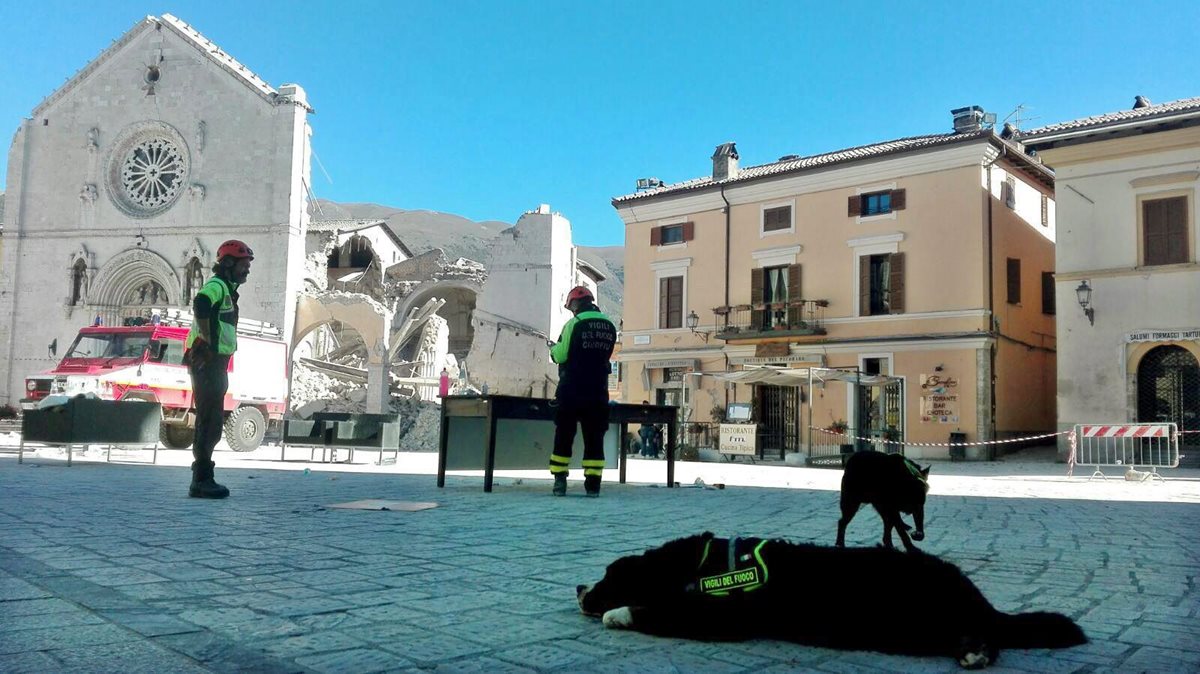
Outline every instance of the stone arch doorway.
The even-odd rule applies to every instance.
[[[422,286],[405,298],[396,313],[397,320],[403,321],[413,307],[422,307],[429,299],[436,298],[445,300],[445,304],[436,313],[446,320],[449,332],[448,345],[448,352],[454,355],[460,364],[466,359],[471,347],[475,332],[471,319],[476,307],[476,301],[480,288],[466,281],[441,281],[426,286]]]
[[[176,272],[164,258],[148,250],[134,249],[122,252],[106,263],[98,273],[93,289],[87,296],[89,303],[95,310],[96,316],[104,325],[121,325],[124,319],[145,314],[148,307],[181,306],[180,281]]]
[[[366,354],[367,385],[366,406],[367,412],[382,412],[390,398],[388,377],[390,326],[392,314],[386,307],[369,299],[340,294],[301,296],[298,301],[296,320],[291,346],[293,354],[298,344],[313,331],[323,326],[337,324],[352,327],[356,337],[355,348],[359,340]]]
[[[1139,362],[1137,369],[1137,421],[1145,422],[1175,423],[1180,431],[1193,431],[1180,436],[1180,444],[1200,445],[1200,418],[1200,362],[1191,351],[1176,345],[1164,345],[1150,349]]]

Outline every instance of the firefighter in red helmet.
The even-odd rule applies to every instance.
[[[237,348],[238,287],[247,280],[254,255],[250,247],[240,240],[228,240],[217,249],[217,261],[213,268],[214,275],[200,289],[193,301],[193,321],[185,342],[185,357],[192,380],[192,388],[196,417],[193,450],[192,478],[188,496],[202,498],[226,498],[230,490],[215,481],[212,453],[220,439],[224,423],[224,400],[228,387],[228,362]]]
[[[594,497],[599,496],[604,464],[603,438],[608,426],[608,379],[611,355],[616,344],[616,326],[596,305],[594,295],[585,286],[577,286],[568,293],[565,307],[575,315],[564,325],[557,343],[552,344],[551,359],[559,365],[559,380],[556,391],[555,436],[548,467],[554,478],[553,495],[565,496],[570,461],[577,423],[582,430],[584,448],[583,465],[585,494]]]

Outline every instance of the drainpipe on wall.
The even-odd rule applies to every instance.
[[[999,333],[994,312],[994,277],[993,204],[992,193],[993,183],[992,176],[994,164],[1007,155],[1007,147],[1002,145],[1000,154],[987,164],[987,216],[986,220],[987,234],[987,273],[989,334],[993,338],[989,351],[989,408],[988,420],[991,437],[986,439],[992,440],[996,437],[996,364]],[[994,445],[988,445],[988,460],[994,459]]]
[[[730,289],[730,256],[731,234],[731,210],[730,203],[725,196],[725,187],[723,183],[720,187],[720,195],[725,204],[724,210],[725,216],[725,251],[724,304],[726,311],[724,318],[724,327],[728,331],[729,323]],[[728,372],[730,365],[728,352],[722,347],[724,362],[724,370]],[[729,403],[729,385],[723,385],[726,410]]]

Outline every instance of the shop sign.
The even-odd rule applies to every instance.
[[[818,366],[823,365],[824,361],[823,357],[819,354],[800,354],[796,355],[790,355],[767,357],[731,357],[730,363],[734,365],[761,365],[797,363],[801,363]]]
[[[928,423],[957,424],[959,420],[958,401],[956,394],[931,394],[921,396],[921,422]]]
[[[666,360],[658,360],[646,361],[644,368],[649,369],[686,368],[695,368],[699,362],[695,359],[668,359]]]
[[[1183,341],[1196,340],[1200,340],[1200,329],[1192,329],[1190,330],[1158,331],[1142,331],[1126,334],[1126,343],[1145,342]]]
[[[754,456],[756,451],[757,424],[720,424],[719,435],[719,452],[724,454],[747,455]]]

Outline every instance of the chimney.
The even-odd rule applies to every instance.
[[[952,110],[954,133],[969,133],[981,130],[984,113],[983,109],[979,106],[969,106]]]
[[[737,178],[738,174],[738,162],[739,156],[736,149],[735,143],[729,142],[717,146],[712,157],[713,165],[712,180],[717,181]]]
[[[1148,107],[1152,105],[1151,101],[1147,98],[1141,95],[1135,96],[1135,101],[1133,109],[1138,109]]]

